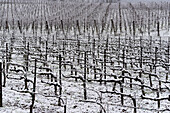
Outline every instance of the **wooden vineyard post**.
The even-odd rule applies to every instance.
[[[145,95],[144,86],[144,81],[141,81],[141,85],[142,95],[146,96]]]
[[[123,93],[123,89],[124,77],[125,73],[126,72],[122,71],[122,75],[123,77],[121,82],[120,83],[120,92]],[[125,68],[125,49],[123,49],[123,68]],[[124,97],[125,96],[121,95],[121,103],[123,106],[124,102]]]
[[[52,45],[54,49],[55,46],[55,38],[53,34],[52,41]]]
[[[26,47],[26,40],[25,31],[23,34],[23,42],[25,49]]]
[[[42,40],[41,42],[41,37],[39,37],[39,46],[41,51],[41,44]]]
[[[42,59],[42,54],[41,45],[42,41],[40,40],[42,40],[40,36],[39,39],[39,45],[40,49],[39,54],[40,52],[40,59]]]
[[[32,24],[32,28],[33,34],[34,36],[34,28],[35,24],[33,20]]]
[[[114,30],[115,31],[114,27],[114,23],[112,18],[111,21],[111,32],[110,30],[111,34]],[[114,32],[114,33],[115,33],[116,32]]]
[[[42,34],[43,24],[41,20],[40,27],[40,32],[42,36]]]
[[[3,87],[7,86],[6,85],[6,78],[5,65],[5,61],[4,59],[2,64],[3,66],[2,65],[3,71],[2,71],[4,78]]]
[[[156,74],[156,69],[157,59],[157,55],[158,49],[159,48],[155,47],[155,65],[154,63],[155,72]]]
[[[134,106],[134,113],[137,113],[137,108],[135,107],[137,107],[136,103],[136,99],[134,98],[132,98],[132,99]]]
[[[96,33],[99,34],[98,31],[97,23],[95,19],[94,21],[94,24],[96,29]]]
[[[123,68],[125,69],[126,68],[125,57],[125,47],[123,50],[123,58],[122,56],[123,62]]]
[[[0,61],[0,107],[2,107],[2,63]]]
[[[121,45],[120,36],[119,34],[118,43],[118,53],[117,57],[118,55],[118,60],[120,60],[120,47]],[[120,62],[118,62],[118,65],[120,65]]]
[[[133,21],[133,36],[135,37],[136,32],[135,27],[135,21]]]
[[[73,64],[69,65],[71,66],[71,75],[73,75]]]
[[[84,79],[83,83],[84,91],[84,100],[88,99],[87,98],[86,83],[86,56],[87,56],[85,51],[84,56]]]
[[[6,63],[9,62],[8,49],[8,43],[6,43]]]
[[[159,39],[160,37],[159,43],[160,49],[161,51],[162,45],[162,37],[160,35]]]
[[[141,79],[142,75],[142,65],[143,61],[142,63],[143,58],[142,60],[143,54],[143,49],[141,45],[140,49],[141,47],[141,49],[140,53],[141,51],[140,56],[140,64],[141,72],[140,70],[139,76]]]
[[[83,28],[84,36],[86,31],[86,27],[85,18],[84,20],[84,30]]]
[[[33,89],[33,93],[31,93],[32,99],[32,103],[30,107],[30,113],[33,113],[33,108],[35,100],[35,96],[36,86],[36,73],[37,63],[37,59],[35,59],[35,63],[34,72],[34,78]]]
[[[77,70],[75,70],[75,76],[77,76]],[[76,83],[77,82],[77,78],[75,78]]]
[[[160,90],[161,89],[157,89],[157,98],[161,97],[160,96],[159,92]],[[160,102],[159,98],[157,102],[158,106],[158,110],[160,107]]]
[[[148,17],[149,15],[148,22],[148,34],[150,37],[150,9],[148,7]]]
[[[149,75],[150,87],[152,87],[152,78],[150,73]]]
[[[65,35],[64,28],[63,20],[59,21],[61,22],[61,30],[63,31],[63,35],[64,33]]]
[[[150,45],[149,43],[150,46],[149,47],[150,51],[149,49],[150,55],[150,60],[152,60],[152,54],[151,56],[152,50],[152,36],[150,36]],[[152,65],[150,65],[150,72],[152,72]]]
[[[18,19],[18,27],[21,34],[22,32],[22,27],[20,21]]]
[[[76,24],[79,34],[81,34],[80,31],[79,21],[77,20],[76,19]]]
[[[60,86],[62,84],[61,81],[61,71],[62,59],[60,54],[59,56],[59,76]]]
[[[8,43],[6,43],[6,74],[8,74],[8,64],[9,60],[8,47]]]
[[[93,54],[92,52],[93,56],[93,64],[95,64],[95,38],[93,41]],[[94,79],[98,78],[96,76],[96,70],[95,65],[93,66],[94,70]]]
[[[168,61],[167,61],[169,64],[169,56],[170,52],[169,54],[170,48],[170,37],[168,37],[168,43],[167,56]],[[169,74],[170,70],[169,72],[169,67],[167,67],[167,68],[166,81],[168,81],[168,76],[170,73]]]
[[[91,40],[90,34],[88,34],[88,43],[90,43],[90,38]]]
[[[62,60],[61,53],[59,56],[59,80],[60,86],[63,86],[62,85],[61,76],[61,72]],[[62,87],[61,87],[60,88],[59,94],[61,97],[62,91]],[[58,105],[61,106],[61,99],[59,97]]]
[[[160,36],[160,24],[158,19],[157,26],[157,36]]]
[[[104,78],[106,81],[106,48],[104,51]],[[105,84],[107,83],[105,82],[104,82]]]
[[[47,61],[48,49],[48,41],[46,41],[46,51],[45,60]]]
[[[67,46],[65,40],[65,38],[62,44],[62,48],[63,46],[62,50],[63,56],[65,56],[66,52],[65,51],[65,47]],[[62,59],[65,60],[64,58]]]
[[[130,62],[131,66],[131,69],[133,69],[133,61],[132,63],[133,59],[131,58],[130,57],[131,61],[131,64]],[[130,79],[130,87],[132,90],[132,79]],[[131,74],[130,73],[130,75],[131,75]]]
[[[9,33],[9,31],[8,20],[7,22],[6,20],[6,31],[7,29]]]
[[[49,28],[48,21],[46,21],[45,23],[46,25],[45,27],[46,29],[48,35],[50,33]]]
[[[120,19],[119,21],[120,33],[122,33],[122,21],[121,20],[122,20],[121,7],[121,3],[119,1],[119,19]]]
[[[26,63],[26,70],[28,73],[29,68],[28,70],[29,64],[29,42],[27,45],[27,50]],[[25,89],[28,89],[27,82],[27,74],[25,74]]]
[[[26,61],[27,59],[26,64],[26,71],[28,71],[29,63],[29,43],[28,41],[27,48],[27,56]]]
[[[13,60],[12,59],[12,53],[14,49],[15,37],[15,33],[13,31],[12,36],[10,39],[10,43],[9,47],[10,45],[9,57],[9,61]]]
[[[109,41],[109,35],[107,35],[106,44],[105,48],[107,52],[108,49]]]
[[[55,89],[55,95],[57,95],[57,86],[55,84],[54,89]],[[57,76],[54,78],[54,80],[57,83]],[[57,75],[57,74],[56,74]]]
[[[120,91],[123,95],[123,82],[120,82]],[[124,105],[124,97],[125,96],[121,95],[121,104]]]
[[[79,41],[77,37],[77,47],[78,57],[77,61],[79,65],[80,61],[80,58],[79,60],[80,56],[80,39]]]
[[[66,113],[67,112],[66,105],[64,105],[64,113]]]

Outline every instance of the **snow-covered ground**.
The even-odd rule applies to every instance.
[[[1,63],[5,61],[5,69],[3,71],[7,77],[6,84],[2,91],[3,97],[3,107],[0,108],[0,113],[29,113],[32,102],[32,98],[30,94],[35,94],[35,101],[33,109],[33,112],[38,113],[64,113],[64,104],[68,113],[129,113],[134,112],[136,107],[137,113],[153,113],[157,112],[170,113],[170,78],[166,79],[167,76],[170,77],[169,72],[169,55],[167,55],[168,51],[170,32],[167,28],[167,25],[165,21],[160,28],[160,36],[157,36],[158,32],[154,26],[155,20],[151,24],[151,31],[149,37],[145,27],[147,26],[142,26],[143,33],[140,32],[139,27],[140,21],[136,19],[137,23],[136,35],[134,36],[129,31],[129,25],[126,30],[124,25],[122,28],[122,33],[114,34],[111,30],[110,19],[113,19],[116,26],[119,22],[118,11],[118,7],[114,7],[116,4],[101,4],[97,3],[93,4],[65,3],[55,4],[49,3],[51,4],[42,4],[40,5],[32,4],[32,9],[26,5],[19,5],[15,10],[14,5],[0,5],[4,7],[0,11],[4,19],[8,17],[9,25],[9,30],[2,28],[0,32],[1,42],[0,53],[1,51],[0,59]],[[129,10],[123,9],[122,25],[128,21],[133,22],[129,18],[133,15],[130,8]],[[35,69],[35,58],[38,59],[36,70],[36,88],[34,93],[33,91],[33,85]],[[62,56],[61,80],[62,84],[60,84],[60,79],[59,74],[60,70],[59,63],[59,55]],[[57,93],[55,93],[54,86],[44,83],[45,82],[62,86],[62,91],[60,96],[60,88],[57,86]],[[80,32],[76,22],[71,20],[67,23],[67,18],[76,19],[80,21]],[[102,33],[97,32],[96,26],[98,27],[98,31],[101,32],[103,24],[100,20],[105,20],[106,24],[107,25]],[[140,14],[141,18],[147,16],[146,11],[137,10],[136,12]],[[27,31],[25,26],[22,26],[22,34],[19,29],[20,23],[16,20],[22,20],[21,24],[25,25],[29,24]],[[43,73],[55,75],[53,79],[58,78],[55,82],[43,74]],[[86,81],[87,100],[84,99],[84,86],[83,81]],[[28,90],[25,89],[25,77],[32,82],[28,82]],[[12,19],[16,17],[14,24],[16,29],[12,29]],[[83,22],[86,22],[88,29],[83,30]],[[59,98],[58,97],[61,97],[63,101],[60,107],[58,104]],[[11,58],[7,66],[7,57],[11,52]],[[87,55],[86,62],[86,68],[84,68],[85,64],[85,51]],[[14,10],[14,14],[12,10],[2,10],[9,7]],[[124,103],[122,106],[121,99],[122,94],[123,95]],[[64,22],[64,26],[63,28],[60,20],[62,18]],[[22,66],[26,67],[28,60],[28,72]],[[93,24],[95,18],[97,20],[97,26]],[[43,22],[42,31],[40,31],[41,27],[40,22]],[[5,26],[6,21],[2,21],[2,25]],[[70,10],[65,8],[60,6],[70,7]],[[47,26],[52,29],[47,31]],[[156,63],[157,68],[153,68],[155,63]],[[152,87],[150,81],[150,74],[151,75]],[[86,17],[86,21],[82,21],[84,17]],[[100,84],[99,80],[103,80],[102,84]],[[157,13],[153,11],[153,14],[158,15]],[[160,107],[158,107],[159,101],[160,98]],[[84,77],[85,73],[86,71],[86,80]],[[136,106],[135,108],[134,101],[136,101]],[[19,9],[25,9],[23,12]],[[93,77],[96,73],[96,79]],[[77,8],[82,10],[74,10]],[[164,19],[160,20],[160,24]],[[145,21],[142,23],[146,23],[149,21]],[[112,83],[108,81],[112,79]],[[107,81],[106,85],[103,81]],[[141,52],[141,47],[144,50]],[[64,68],[64,63],[67,64]],[[85,9],[86,14],[83,13]],[[57,9],[52,10],[54,7]],[[29,51],[28,48],[28,42],[29,44]],[[142,67],[141,64],[141,58],[142,60]],[[72,64],[73,68],[69,65]],[[106,78],[103,77],[107,74]],[[29,56],[27,61],[27,55]],[[79,79],[76,81],[76,77]],[[36,26],[38,30],[36,31]],[[142,87],[144,88],[142,92]]]

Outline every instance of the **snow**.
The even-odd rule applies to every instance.
[[[100,73],[105,74],[103,63],[104,52],[103,52],[106,47],[106,40],[109,36],[109,48],[107,52],[112,56],[106,56],[108,61],[106,69],[108,77],[104,80],[113,80],[118,81],[122,80],[122,72],[125,71],[131,74],[131,77],[126,73],[124,76],[140,79],[146,86],[150,86],[149,75],[145,73],[148,72],[153,75],[157,75],[158,77],[152,77],[153,86],[151,87],[158,89],[160,79],[162,81],[161,88],[167,88],[159,92],[159,97],[157,97],[157,92],[147,88],[144,89],[147,98],[167,98],[170,93],[168,89],[170,86],[169,79],[168,83],[164,83],[166,78],[167,70],[161,66],[157,68],[156,74],[154,70],[150,73],[149,66],[144,64],[142,68],[140,67],[137,59],[140,59],[139,47],[140,47],[140,36],[142,36],[142,45],[147,47],[151,37],[145,32],[142,35],[137,29],[136,38],[136,46],[128,40],[130,36],[133,40],[133,36],[128,32],[126,36],[125,36],[124,32],[117,36],[111,33],[106,30],[101,34],[97,34],[95,30],[94,36],[89,30],[84,34],[80,34],[72,28],[65,35],[61,29],[54,30],[54,26],[52,27],[53,31],[49,35],[45,30],[45,24],[43,24],[43,34],[38,29],[37,34],[33,34],[31,26],[32,21],[38,20],[42,19],[39,17],[41,13],[33,9],[33,10],[37,17],[25,14],[24,17],[15,15],[17,19],[20,19],[24,22],[30,24],[28,31],[23,30],[25,34],[19,32],[17,27],[13,30],[7,31],[0,30],[1,44],[1,61],[5,60],[2,57],[6,55],[4,50],[6,50],[4,42],[11,43],[11,37],[14,38],[13,46],[19,48],[13,50],[11,64],[14,64],[9,66],[8,73],[8,77],[18,78],[27,76],[30,81],[34,81],[34,58],[40,59],[39,54],[42,54],[42,62],[37,62],[37,76],[34,107],[32,112],[39,113],[63,113],[64,109],[63,105],[66,105],[67,113],[95,113],[100,112],[101,108],[98,103],[100,103],[107,113],[113,113],[120,112],[129,113],[134,111],[132,99],[124,95],[124,105],[121,105],[121,99],[119,94],[101,93],[107,91],[112,91],[115,82],[109,82],[106,84],[93,81],[87,83],[87,103],[84,99],[83,88],[83,80],[76,81],[75,78],[67,78],[62,75],[62,93],[61,97],[63,100],[62,106],[58,106],[59,87],[57,90],[57,95],[55,95],[54,86],[42,83],[42,80],[46,82],[52,82],[47,76],[38,75],[41,73],[52,74],[57,77],[58,81],[52,83],[56,83],[60,84],[59,79],[59,66],[58,55],[61,54],[67,62],[71,62],[79,74],[75,77],[81,76],[83,79],[84,69],[84,51],[89,51],[93,49],[93,39],[97,40],[95,49],[99,48],[99,57],[96,50],[95,55],[97,64],[93,62],[93,57],[92,52],[88,52],[88,58],[87,63],[90,68],[90,72],[87,74],[87,78],[91,81],[94,77],[93,67],[95,66],[100,69],[96,71],[98,72],[97,79],[98,81],[100,78]],[[89,8],[90,3],[86,4],[76,3],[63,3],[65,7],[61,7],[62,3],[57,4],[54,6],[50,1],[47,7],[50,13],[45,12],[48,20],[49,21],[55,17],[57,18],[56,23],[60,23],[60,17],[49,8],[58,7],[58,13],[62,15],[63,20],[67,18],[63,15],[70,12],[74,14],[69,15],[83,23],[82,17],[84,17],[91,14],[93,17],[86,18],[91,22],[95,19],[99,21],[99,30],[101,30],[101,21],[105,15],[106,8],[110,8],[114,13],[115,9],[115,4],[110,5],[106,3],[101,5],[98,3],[92,4],[93,6]],[[6,87],[3,87],[3,107],[0,108],[0,113],[29,113],[32,100],[30,93],[22,93],[19,91],[26,91],[25,86],[24,79],[19,80],[13,79],[7,79],[6,83]],[[158,110],[158,102],[140,98],[142,94],[141,83],[133,80],[133,85],[131,89],[129,79],[125,78],[124,83],[122,83],[124,90],[122,94],[130,95],[136,99],[137,105],[137,113],[151,113],[170,108],[170,101],[166,100],[161,100],[161,105]],[[156,31],[151,32],[152,39],[154,43],[151,50],[152,55],[145,53],[143,58],[149,56],[154,57],[155,47],[158,47],[160,53],[158,53],[159,58],[163,60],[162,63],[169,65],[166,61],[167,57],[165,54],[168,43],[168,38],[170,35],[170,30],[163,28],[160,32],[162,46],[161,48],[159,43],[160,39]],[[22,56],[27,54],[27,48],[24,44],[24,35],[26,38],[26,42],[29,42],[30,46],[29,66],[29,70],[27,73],[23,68],[16,66],[19,69],[24,71],[22,72],[12,72],[15,64],[20,65],[26,65],[26,59]],[[122,60],[123,48],[126,44],[127,49],[131,43],[134,48],[130,49],[136,56],[132,57],[131,52],[126,52],[132,59],[132,61],[126,57],[125,61],[127,64],[127,69],[123,68],[123,64],[117,61]],[[71,67],[67,65],[65,69],[63,65],[61,71],[64,76],[71,76]],[[48,47],[49,51],[47,59],[47,64],[45,67],[46,43],[48,40]],[[33,92],[33,84],[29,81],[28,86],[29,91]],[[114,91],[120,93],[120,85],[117,83]],[[78,48],[77,39],[79,39],[81,52],[78,57]],[[9,10],[9,23],[12,24],[12,12]],[[115,18],[117,13],[112,14],[109,11],[108,18]],[[132,62],[136,63],[132,69],[130,65],[131,61]],[[44,70],[49,68],[53,71],[51,73]],[[141,78],[138,77],[140,72],[144,71]],[[72,10],[79,6],[80,11]],[[119,36],[120,38],[120,51],[118,46]],[[69,43],[68,45],[63,47],[63,42]],[[66,10],[66,6],[70,6],[70,11]],[[85,14],[81,12],[83,9],[87,10]],[[39,38],[40,36],[43,43],[39,43]],[[80,57],[80,65],[76,58]],[[20,6],[18,8],[19,14],[21,14]],[[69,50],[63,54],[62,50]],[[55,44],[53,44],[53,36],[55,39]],[[93,16],[94,12],[98,16]],[[2,16],[6,19],[6,14]],[[169,113],[169,111],[165,111],[164,113]],[[8,8],[6,4],[4,8]],[[77,15],[81,13],[85,15]],[[106,23],[110,20],[106,19]],[[63,25],[67,25],[66,21]],[[127,39],[127,43],[125,42],[125,38]],[[144,51],[148,51],[144,47]],[[121,58],[117,58],[119,54]],[[109,62],[113,61],[113,65]],[[114,75],[118,77],[114,79]],[[35,9],[36,4],[33,4]],[[74,71],[72,76],[75,76]],[[25,20],[27,16],[28,21]],[[46,11],[44,8],[42,11]],[[73,62],[73,57],[75,58]],[[100,97],[102,98],[100,102]],[[37,39],[37,42],[34,40]],[[96,9],[96,11],[92,11]],[[51,96],[53,97],[46,97]]]

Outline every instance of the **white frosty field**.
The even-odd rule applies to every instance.
[[[99,3],[63,2],[58,0],[54,1],[38,0],[33,1],[21,0],[8,0],[8,2],[0,0],[0,61],[2,65],[2,73],[0,70],[2,77],[2,98],[0,92],[0,107],[2,100],[2,106],[0,109],[0,113],[133,113],[170,113],[170,65],[169,61],[170,35],[170,31],[169,2],[155,3],[137,3],[133,4],[129,3],[124,4],[118,3]]]

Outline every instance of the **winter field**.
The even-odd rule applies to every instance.
[[[70,2],[55,0],[0,0],[0,91],[0,113],[169,113],[170,111],[170,20],[170,2],[130,3],[106,3]]]

